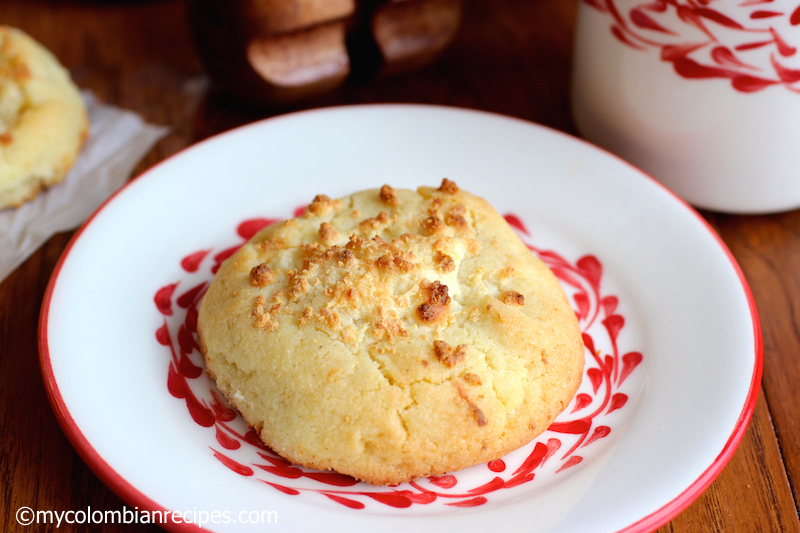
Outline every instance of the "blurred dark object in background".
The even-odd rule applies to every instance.
[[[215,85],[249,105],[272,106],[293,103],[319,96],[331,91],[349,79],[361,81],[408,72],[431,63],[455,36],[461,20],[463,0],[188,0],[189,23],[202,60]]]

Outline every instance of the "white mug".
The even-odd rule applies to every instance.
[[[800,207],[800,0],[580,0],[575,41],[571,98],[575,123],[584,138],[617,154],[644,170],[696,207],[731,213],[769,213]]]

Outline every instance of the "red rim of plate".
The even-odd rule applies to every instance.
[[[755,356],[754,368],[750,386],[742,411],[728,440],[717,457],[701,475],[680,494],[657,510],[622,529],[617,533],[637,533],[655,530],[677,516],[706,490],[729,462],[745,433],[757,402],[763,366],[763,347],[759,317],[753,296],[745,277],[735,258],[723,240],[697,211],[675,193],[643,171],[617,156],[582,139],[554,129],[517,118],[484,111],[447,106],[420,104],[368,104],[348,106],[337,106],[307,110],[269,118],[223,132],[190,146],[163,160],[130,181],[105,201],[75,233],[57,262],[45,292],[40,314],[38,339],[40,366],[48,398],[60,425],[73,446],[84,461],[107,486],[125,501],[136,506],[140,511],[159,512],[167,511],[132,485],[109,465],[92,446],[73,419],[60,393],[51,365],[47,331],[51,298],[62,267],[73,246],[99,213],[134,181],[138,180],[166,162],[219,137],[270,121],[310,113],[334,109],[356,108],[407,107],[448,109],[505,119],[544,129],[582,144],[610,156],[652,182],[687,209],[713,237],[728,259],[738,278],[747,300],[753,324]],[[170,522],[161,526],[176,532],[213,532],[191,523]]]

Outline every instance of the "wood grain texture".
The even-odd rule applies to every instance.
[[[741,444],[724,471],[698,499],[658,531],[665,532],[800,531],[800,423],[800,273],[800,210],[771,216],[736,216],[702,213],[730,247],[752,289],[762,322],[764,342],[764,381],[754,416]],[[181,0],[111,1],[3,0],[0,4],[0,22],[21,27],[53,51],[72,72],[79,85],[95,92],[103,100],[135,111],[152,123],[168,125],[171,132],[139,163],[137,173],[205,137],[267,116],[266,112],[245,108],[210,89],[186,24],[186,6]],[[457,37],[433,65],[395,79],[350,82],[309,105],[387,102],[413,102],[462,106],[515,116],[575,134],[568,105],[570,58],[577,0],[467,0]],[[22,531],[13,518],[18,507],[63,510],[86,508],[116,510],[126,505],[93,474],[71,447],[49,406],[38,365],[37,330],[39,311],[48,279],[71,234],[56,235],[0,285],[0,531]],[[158,531],[153,525],[125,526],[124,531]],[[119,525],[93,526],[90,531],[120,531]],[[58,531],[89,531],[85,526],[62,527]],[[44,526],[23,531],[52,531]],[[271,113],[291,111],[290,106]]]
[[[738,260],[751,287],[761,320],[764,355],[763,388],[793,494],[796,507],[800,506],[800,404],[800,388],[797,381],[800,376],[800,273],[800,210],[775,215],[742,217],[717,215],[712,217],[718,231]]]

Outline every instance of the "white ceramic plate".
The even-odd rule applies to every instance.
[[[479,112],[439,107],[393,105],[328,108],[278,117],[234,130],[196,145],[154,167],[110,199],[77,234],[56,269],[44,301],[40,331],[41,365],[52,404],[71,442],[94,471],[129,504],[119,517],[157,522],[172,530],[240,531],[244,529],[282,531],[483,531],[495,527],[505,531],[648,531],[666,522],[696,498],[723,468],[741,438],[754,407],[761,370],[760,331],[750,291],[729,252],[696,212],[641,172],[587,143],[527,122]],[[383,489],[355,483],[347,478],[293,467],[254,443],[242,421],[222,403],[204,373],[192,332],[197,301],[217,262],[269,219],[289,217],[320,192],[333,197],[388,183],[398,188],[438,184],[444,176],[487,199],[514,224],[523,240],[557,272],[573,302],[585,334],[587,365],[580,393],[551,429],[534,442],[498,461],[441,477]]]

